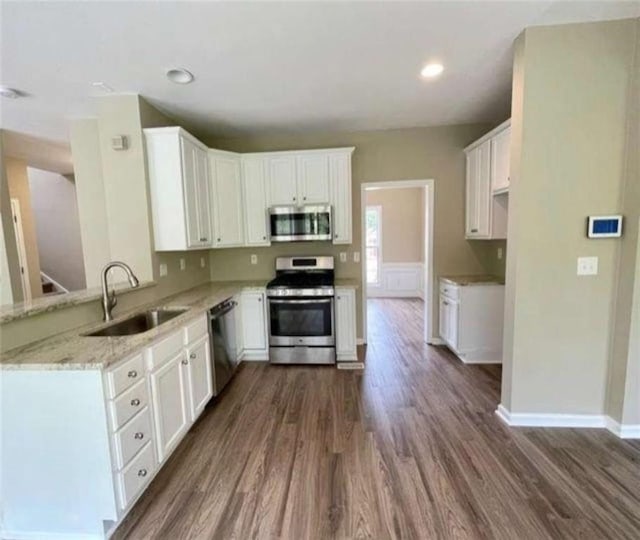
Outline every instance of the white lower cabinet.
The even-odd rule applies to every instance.
[[[335,317],[336,351],[337,361],[357,361],[356,315],[356,299],[355,288],[343,287],[336,287],[335,292]]]
[[[440,284],[439,315],[440,336],[449,348],[465,363],[502,363],[502,347],[504,300],[504,286],[497,283],[484,283],[457,285],[443,279]]]
[[[196,420],[201,413],[213,394],[213,385],[210,343],[208,337],[205,336],[193,344],[187,347],[187,372],[189,392],[188,398],[190,415],[191,422]]]
[[[241,327],[240,331],[242,344],[241,353],[242,360],[268,360],[267,310],[266,312],[266,293],[264,289],[249,290],[242,291],[239,297],[239,308],[241,319]]]

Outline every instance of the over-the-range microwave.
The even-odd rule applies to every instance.
[[[269,209],[270,236],[272,242],[315,241],[326,241],[332,239],[332,207],[328,205],[307,205],[303,206],[274,206]]]

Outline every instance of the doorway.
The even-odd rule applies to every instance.
[[[20,275],[23,297],[25,301],[31,300],[32,297],[31,288],[29,281],[29,273],[24,236],[22,225],[22,219],[19,200],[16,198],[11,198],[10,201],[11,205],[12,217],[14,224],[14,228],[20,272]]]
[[[437,336],[433,336],[433,315],[434,303],[433,290],[434,286],[433,261],[434,201],[434,179],[380,182],[368,182],[361,184],[361,250],[363,254],[362,275],[362,305],[363,339],[366,344],[368,337],[368,312],[370,292],[382,290],[384,295],[401,296],[402,285],[394,292],[394,286],[387,286],[391,281],[399,279],[389,277],[394,271],[399,275],[404,273],[412,284],[406,293],[415,297],[421,297],[423,301],[423,342],[428,343],[437,342]],[[382,204],[367,204],[367,200],[373,200],[368,195],[374,192],[385,190],[406,190],[412,190],[412,197],[419,196],[424,227],[421,240],[423,251],[423,259],[421,263],[403,264],[385,262],[383,246],[389,243],[399,245],[403,242],[402,229],[394,231],[391,238],[381,232],[385,221],[385,212]],[[399,219],[387,215],[387,223]]]

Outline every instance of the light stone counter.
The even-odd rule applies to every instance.
[[[189,308],[187,312],[149,331],[131,336],[107,337],[88,337],[84,335],[113,323],[94,323],[2,353],[0,357],[0,369],[55,370],[67,370],[104,369],[138,351],[159,338],[183,326],[191,320],[202,315],[209,309],[246,288],[265,287],[267,280],[258,281],[236,281],[208,283],[155,302],[145,306],[141,306],[123,313],[118,313],[113,322],[117,322],[134,314],[153,307],[184,307]]]
[[[359,288],[360,284],[358,280],[354,278],[336,278],[334,283],[335,287],[358,288]]]
[[[440,276],[440,279],[448,282],[454,285],[465,286],[472,285],[504,285],[504,279],[491,275],[463,275],[459,276]]]

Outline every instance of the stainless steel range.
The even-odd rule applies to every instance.
[[[267,285],[269,324],[270,362],[276,364],[334,364],[336,360],[334,314],[334,258],[330,256],[310,257],[277,257],[276,262],[276,278]]]

